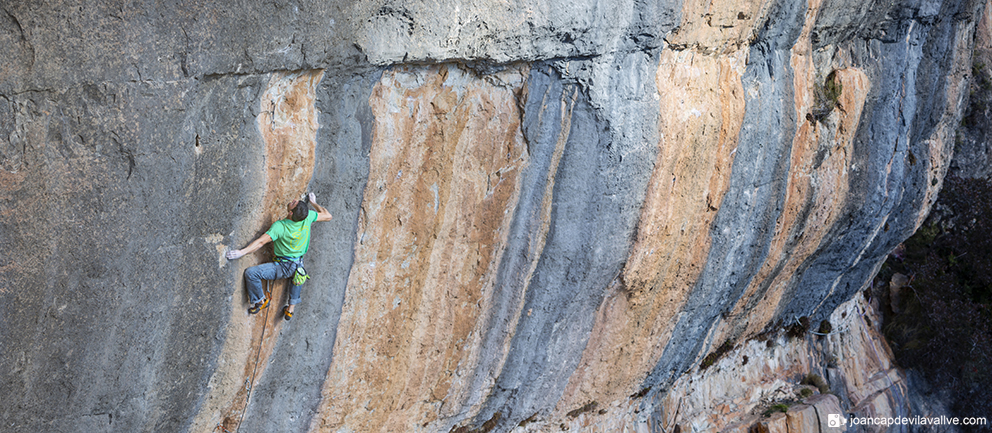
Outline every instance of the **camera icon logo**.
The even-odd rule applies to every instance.
[[[838,428],[847,425],[847,419],[843,417],[839,414],[828,414],[827,419],[828,423],[828,427],[833,428]]]

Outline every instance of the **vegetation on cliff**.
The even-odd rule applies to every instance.
[[[893,254],[879,275],[878,283],[889,285],[882,298],[887,304],[885,331],[899,363],[922,373],[936,392],[948,392],[953,400],[953,409],[961,416],[981,416],[992,412],[992,261],[989,254],[992,248],[992,182],[982,179],[966,179],[948,177],[932,213],[924,225]]]

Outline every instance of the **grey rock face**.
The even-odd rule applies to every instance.
[[[495,389],[486,398],[484,408],[475,421],[481,424],[499,413],[500,425],[511,426],[556,403],[581,357],[598,307],[603,300],[603,289],[617,278],[627,254],[647,180],[651,173],[652,147],[644,145],[658,139],[645,130],[645,135],[603,122],[579,86],[566,83],[545,65],[538,65],[531,71],[528,97],[523,125],[530,152],[531,163],[524,174],[526,188],[518,205],[511,240],[506,250],[514,260],[504,262],[498,275],[502,301],[507,307],[523,301],[524,314],[514,329],[506,329],[513,310],[505,307],[495,310],[484,347],[498,348],[506,334],[514,335],[505,362],[495,379]],[[488,363],[501,357],[489,354],[478,368],[477,389],[497,369]],[[644,115],[643,104],[628,100],[628,105],[615,108],[616,112],[636,119]],[[541,202],[551,198],[550,216],[541,215]],[[536,260],[534,271],[528,272]],[[546,227],[542,221],[551,219]]]
[[[607,4],[595,2],[553,2],[527,1],[513,5],[487,2],[452,2],[440,5],[397,2],[389,0],[380,0],[356,4],[354,12],[361,19],[356,24],[356,42],[372,64],[416,63],[449,60],[460,60],[495,64],[563,58],[584,58],[660,47],[665,34],[678,24],[682,2],[674,1],[651,2],[628,0]]]
[[[979,21],[974,44],[974,55],[971,71],[972,76],[969,92],[969,102],[955,140],[955,157],[952,162],[951,173],[962,178],[988,178],[992,173],[992,163],[989,156],[992,151],[992,144],[989,139],[989,126],[992,121],[992,69],[989,69],[992,64],[992,42],[990,21],[986,13]]]
[[[7,137],[21,153],[16,170],[6,171],[2,239],[5,251],[2,360],[14,370],[2,376],[3,391],[13,399],[2,415],[10,428],[40,431],[71,431],[80,420],[95,414],[113,431],[182,430],[195,410],[195,402],[216,361],[227,317],[214,303],[235,296],[230,277],[221,272],[215,245],[234,229],[231,209],[248,211],[254,204],[241,202],[242,179],[249,188],[261,162],[250,148],[258,139],[257,129],[241,120],[254,117],[259,80],[249,77],[221,77],[201,83],[110,83],[11,95],[15,132]]]

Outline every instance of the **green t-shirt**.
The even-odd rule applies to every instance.
[[[303,221],[295,222],[290,219],[283,219],[275,222],[266,233],[273,241],[273,247],[275,256],[297,258],[302,256],[307,252],[310,239],[310,225],[317,219],[318,215],[317,211],[310,210],[307,217]]]

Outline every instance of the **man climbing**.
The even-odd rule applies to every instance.
[[[333,217],[326,209],[315,203],[315,195],[310,192],[304,201],[293,200],[287,206],[289,213],[288,218],[274,222],[267,232],[256,239],[243,249],[227,251],[226,257],[231,261],[256,251],[269,242],[273,242],[275,261],[251,267],[244,272],[245,279],[251,305],[248,312],[254,314],[268,306],[269,300],[263,291],[261,281],[263,279],[270,280],[291,278],[290,300],[283,310],[284,320],[291,320],[295,305],[299,303],[302,286],[306,274],[303,270],[303,256],[308,250],[310,238],[310,226],[315,221],[329,221]],[[317,210],[309,210],[308,202]]]

